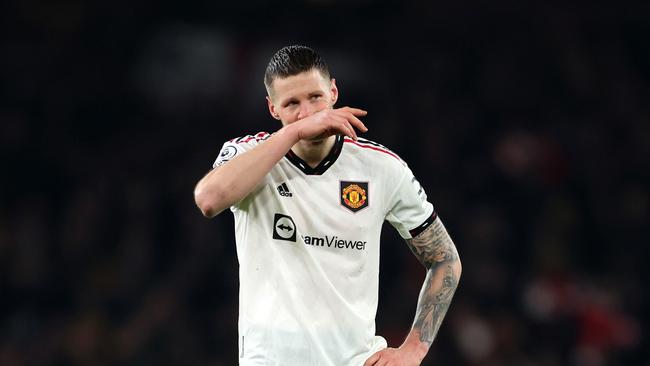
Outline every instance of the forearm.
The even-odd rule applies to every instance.
[[[427,269],[425,280],[420,293],[417,305],[415,319],[411,330],[403,346],[411,349],[423,358],[436,336],[449,307],[453,296],[458,285],[462,269],[460,259],[453,243],[440,219],[436,219],[433,224],[419,235],[409,241],[410,248]]]
[[[212,217],[239,201],[251,192],[263,178],[291,148],[299,140],[293,126],[289,125],[281,129],[267,140],[254,148],[238,156],[218,168],[214,169],[199,181],[194,190],[195,202],[206,217]]]
[[[423,358],[436,336],[449,307],[454,293],[457,287],[461,271],[461,264],[459,259],[455,261],[436,266],[427,270],[427,274],[418,301],[415,319],[414,323],[405,343],[422,353],[421,354]]]

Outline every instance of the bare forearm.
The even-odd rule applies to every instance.
[[[366,127],[356,116],[365,116],[367,112],[356,108],[345,107],[336,109],[327,108],[300,120],[288,124],[263,143],[223,165],[213,170],[200,180],[194,190],[195,202],[205,216],[212,217],[244,198],[260,183],[263,178],[291,148],[295,144],[302,139],[307,140],[319,137],[327,137],[340,133],[356,140],[356,134],[352,126],[363,131],[367,131]]]
[[[433,224],[416,237],[408,241],[410,248],[416,256],[427,269],[426,277],[419,296],[414,323],[405,344],[418,352],[423,352],[422,358],[435,338],[450,305],[453,296],[458,285],[462,269],[460,260],[455,246],[440,219],[436,219]]]
[[[437,334],[449,307],[454,293],[457,287],[461,270],[461,265],[459,260],[454,260],[453,262],[445,263],[433,267],[428,270],[424,284],[419,297],[415,319],[412,330],[418,333],[420,341],[430,346]]]
[[[206,217],[212,217],[239,201],[251,192],[263,178],[291,148],[298,140],[297,135],[291,125],[281,129],[262,144],[240,155],[218,168],[213,170],[200,180],[195,188],[194,194],[196,203]]]

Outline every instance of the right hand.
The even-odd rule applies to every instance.
[[[364,124],[357,117],[366,115],[367,111],[355,108],[347,107],[334,109],[328,108],[320,111],[310,116],[297,121],[291,124],[296,132],[299,140],[319,140],[337,134],[342,134],[349,137],[354,140],[358,140],[355,128],[362,132],[367,132],[368,130]]]

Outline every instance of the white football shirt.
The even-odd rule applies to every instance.
[[[254,191],[231,208],[235,218],[235,231],[240,280],[239,311],[239,365],[320,366],[359,366],[376,351],[386,347],[386,341],[375,333],[375,319],[378,302],[378,285],[381,224],[387,219],[406,240],[418,234],[435,219],[436,215],[423,190],[408,167],[396,154],[379,144],[360,138],[356,141],[338,135],[331,152],[316,168],[312,168],[291,151],[276,164]],[[271,135],[261,132],[226,142],[214,164],[218,166],[264,142]]]

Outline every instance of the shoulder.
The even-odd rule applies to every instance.
[[[351,149],[372,159],[377,160],[383,163],[385,162],[391,164],[391,165],[396,163],[405,167],[407,166],[406,162],[396,153],[385,146],[374,141],[362,138],[358,138],[358,140],[353,140],[348,137],[344,137],[344,143]]]
[[[262,131],[257,133],[253,135],[246,135],[239,137],[234,138],[228,141],[227,143],[234,144],[243,144],[255,142],[260,142],[265,140],[269,138],[271,135],[267,132]]]
[[[222,150],[227,148],[229,150],[245,151],[249,149],[254,147],[267,139],[272,135],[267,132],[259,132],[255,134],[250,134],[234,138],[225,142],[223,146]]]
[[[271,135],[266,132],[259,132],[253,135],[247,135],[235,138],[225,142],[220,151],[217,158],[213,164],[213,168],[221,165],[235,157],[235,156],[255,147],[256,145],[269,138]]]

